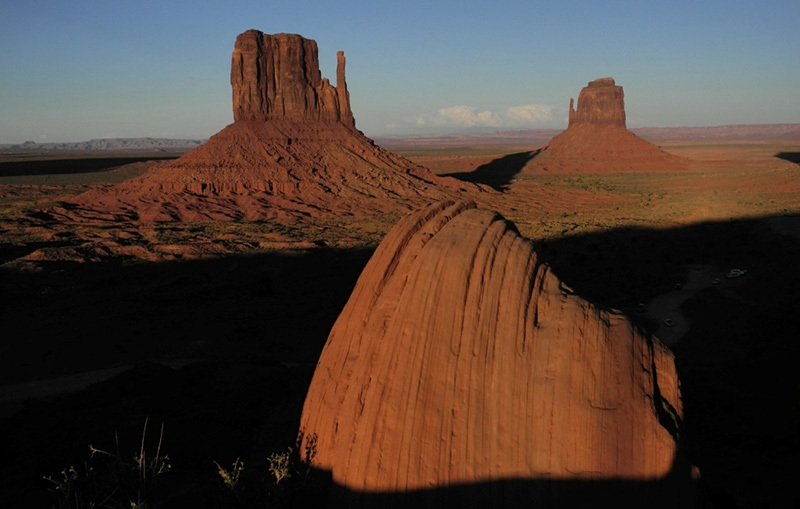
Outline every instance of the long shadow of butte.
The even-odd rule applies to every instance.
[[[800,164],[800,152],[779,152],[774,156],[776,157],[793,163]]]
[[[525,165],[539,153],[541,149],[529,152],[522,152],[505,155],[486,164],[480,166],[473,171],[468,173],[453,173],[445,175],[467,182],[483,184],[487,185],[499,191],[505,190]]]

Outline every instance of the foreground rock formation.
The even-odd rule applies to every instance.
[[[599,172],[639,171],[672,171],[685,169],[686,161],[662,150],[657,146],[637,136],[627,129],[623,88],[615,84],[614,78],[607,77],[592,81],[580,92],[576,110],[573,99],[570,99],[568,128],[556,137],[524,168],[522,172],[562,171]]]
[[[658,340],[641,334],[620,314],[600,309],[570,292],[537,258],[531,244],[499,215],[463,202],[442,202],[405,217],[385,238],[364,270],[348,302],[331,331],[312,380],[302,414],[301,433],[316,452],[312,465],[331,473],[334,484],[328,504],[338,507],[395,507],[413,505],[443,507],[584,507],[597,496],[612,496],[616,506],[686,507],[690,471],[679,449],[682,414],[679,384],[671,353]]]
[[[434,201],[478,190],[476,186],[436,176],[423,167],[382,149],[356,129],[345,79],[345,60],[343,52],[338,52],[337,83],[335,87],[320,74],[316,42],[294,34],[269,35],[256,30],[248,30],[237,37],[232,56],[231,75],[234,123],[212,136],[208,142],[176,160],[158,164],[142,176],[106,189],[89,191],[53,212],[58,217],[102,220],[185,221],[299,218],[324,214],[379,213],[393,211],[406,212]]]

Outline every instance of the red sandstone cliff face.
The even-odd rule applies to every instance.
[[[605,125],[620,127],[626,127],[624,104],[624,95],[622,87],[616,85],[612,77],[598,79],[588,83],[588,86],[582,89],[579,95],[577,111],[573,107],[573,100],[570,98],[569,117],[569,128],[580,124]]]
[[[522,171],[528,173],[551,172],[573,172],[600,173],[604,172],[679,171],[686,168],[686,161],[664,151],[657,146],[637,136],[626,128],[626,116],[624,108],[624,94],[621,86],[616,85],[613,78],[600,78],[589,83],[579,94],[577,109],[573,108],[575,103],[570,99],[568,128],[553,139]]]
[[[335,87],[320,75],[316,42],[293,34],[270,35],[250,29],[237,37],[232,56],[231,79],[235,122],[213,136],[205,144],[175,160],[158,164],[142,176],[106,189],[90,191],[70,200],[70,205],[52,213],[62,219],[174,221],[293,219],[311,216],[391,212],[406,212],[439,200],[457,197],[466,192],[489,192],[474,185],[436,176],[423,167],[382,149],[356,129],[345,79],[345,58],[343,52],[338,52],[337,83]]]
[[[257,30],[248,30],[237,37],[232,55],[231,72],[234,121],[240,121],[277,119],[302,122],[314,121],[341,122],[351,127],[355,126],[345,82],[345,61],[343,51],[337,54],[337,87],[332,86],[327,79],[320,76],[317,42],[294,34],[265,34]]]
[[[336,486],[330,504],[343,507],[402,506],[417,500],[455,507],[579,506],[603,479],[658,484],[662,498],[635,501],[641,507],[683,507],[688,467],[682,463],[677,441],[682,413],[679,384],[671,352],[656,339],[642,336],[622,315],[597,308],[569,291],[537,258],[530,243],[499,215],[463,202],[442,202],[405,217],[386,237],[363,272],[347,304],[331,332],[310,385],[301,420],[301,433],[316,440],[314,466],[331,472]]]

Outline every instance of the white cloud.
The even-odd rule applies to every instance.
[[[473,107],[463,105],[443,108],[439,110],[429,123],[437,125],[450,125],[463,127],[482,126],[496,126],[498,123],[498,119],[495,114],[487,110],[479,111]]]
[[[529,105],[517,106],[513,106],[507,109],[506,116],[509,122],[530,123],[546,122],[553,119],[553,107],[533,104],[527,104]]]
[[[553,113],[554,107],[534,104],[529,104],[518,106],[513,106],[498,112],[487,110],[480,110],[475,107],[464,105],[441,108],[435,115],[421,115],[415,120],[418,126],[482,127],[533,127],[537,124],[545,123],[553,120]]]

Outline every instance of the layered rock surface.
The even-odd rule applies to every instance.
[[[581,90],[578,101],[578,109],[574,110],[574,101],[570,99],[568,128],[581,124],[604,125],[626,128],[626,120],[624,106],[624,93],[621,86],[616,85],[612,77],[598,79],[588,83],[590,84]]]
[[[331,473],[335,485],[329,505],[348,507],[387,507],[421,503],[444,507],[580,506],[602,491],[618,494],[621,508],[629,495],[639,505],[683,508],[688,472],[678,447],[682,411],[678,379],[671,353],[657,339],[640,334],[621,314],[600,309],[570,292],[537,257],[530,243],[496,213],[462,202],[441,202],[405,217],[385,238],[363,272],[347,304],[330,333],[309,388],[301,420],[301,433],[316,452],[312,465]]]
[[[478,187],[447,178],[439,178],[423,167],[382,149],[356,129],[345,80],[345,60],[343,52],[338,53],[337,86],[320,76],[316,42],[293,34],[270,35],[250,29],[237,37],[232,56],[231,76],[234,122],[210,138],[208,142],[175,160],[156,165],[143,175],[112,187],[84,193],[52,213],[60,219],[183,221],[298,218],[329,214],[336,215],[395,211],[406,212],[434,201],[460,196],[463,192],[478,191]]]
[[[626,128],[626,115],[624,107],[624,93],[622,87],[617,85],[612,77],[595,79],[580,91],[577,108],[570,98],[568,128],[553,139],[522,171],[532,173],[550,171],[610,172],[631,171],[672,171],[686,169],[686,161],[664,151],[657,146],[637,136]]]
[[[330,84],[328,79],[320,75],[317,42],[294,34],[281,34],[271,35],[255,30],[248,30],[237,37],[232,55],[231,72],[231,83],[233,91],[233,112],[235,121],[259,120],[264,121],[275,119],[304,122],[316,121],[339,122],[355,127],[345,80],[345,62],[344,53],[340,51],[337,56],[337,83],[335,87]]]
[[[268,122],[254,121],[235,122],[213,136],[202,146],[173,161],[154,165],[143,175],[108,188],[89,191],[71,200],[67,207],[57,210],[61,215],[75,218],[132,221],[280,220],[313,216],[389,212],[406,212],[447,196],[458,196],[478,189],[453,179],[437,178],[425,168],[374,145],[368,138],[341,123],[305,123],[273,120]]]

